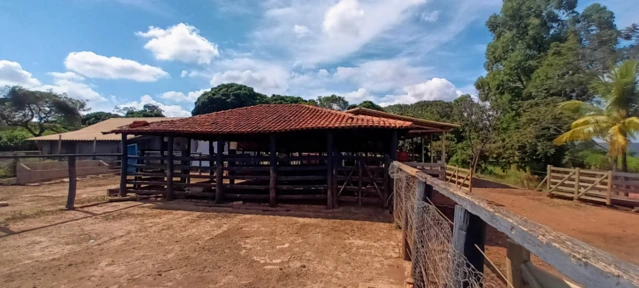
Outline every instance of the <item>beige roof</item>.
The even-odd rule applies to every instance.
[[[115,134],[103,134],[103,132],[109,132],[118,128],[119,127],[128,125],[135,121],[142,121],[153,122],[171,120],[180,118],[154,117],[149,117],[145,118],[112,118],[84,128],[74,131],[37,137],[30,138],[26,140],[39,141],[58,141],[60,138],[64,141],[92,141],[95,139],[98,141],[121,141],[121,135]],[[130,136],[128,137],[132,138],[135,136]]]

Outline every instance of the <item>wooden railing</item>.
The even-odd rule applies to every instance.
[[[485,237],[485,227],[488,225],[510,237],[511,244],[508,245],[508,286],[516,288],[524,287],[522,282],[526,282],[527,287],[574,287],[574,284],[555,276],[550,276],[529,261],[529,255],[533,254],[554,268],[563,276],[583,287],[639,287],[639,267],[620,260],[594,247],[513,213],[504,208],[496,206],[453,185],[431,176],[422,171],[399,162],[394,162],[391,171],[399,169],[414,181],[402,181],[406,183],[417,183],[411,186],[415,191],[394,192],[396,199],[400,194],[406,199],[414,199],[414,201],[396,201],[405,204],[399,209],[395,209],[396,219],[409,219],[398,224],[402,229],[402,255],[404,259],[412,261],[412,275],[416,285],[419,281],[422,287],[434,279],[426,279],[415,269],[429,264],[412,255],[421,255],[420,252],[410,249],[434,249],[428,246],[411,244],[411,240],[418,240],[417,231],[429,231],[420,227],[429,221],[421,221],[417,213],[419,205],[432,205],[435,192],[449,199],[456,203],[451,244],[454,250],[463,254],[477,271],[483,271],[484,257],[476,257],[476,249],[464,247],[476,247],[483,250]],[[427,255],[452,249],[439,245],[436,250],[426,251]],[[450,269],[454,274],[458,269]]]
[[[536,190],[543,190],[551,197],[555,196],[569,198],[576,200],[585,200],[603,203],[607,205],[617,205],[633,207],[639,206],[639,174],[610,171],[599,171],[576,168],[560,168],[549,165],[547,169],[547,176],[537,188]]]

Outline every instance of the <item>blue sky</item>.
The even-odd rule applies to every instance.
[[[112,111],[116,105],[140,107],[148,102],[160,105],[168,116],[188,116],[200,92],[221,83],[234,82],[252,86],[260,93],[292,95],[313,98],[320,95],[340,94],[354,104],[368,99],[383,104],[412,103],[421,100],[452,100],[462,93],[475,93],[473,82],[483,74],[484,50],[491,37],[484,24],[490,14],[499,12],[500,0],[405,0],[383,1],[351,0],[314,1],[304,0],[227,1],[223,0],[12,0],[0,0],[0,85],[20,85],[35,89],[50,90],[88,101],[92,111]],[[616,13],[618,26],[627,27],[639,10],[630,0],[598,1]],[[595,1],[580,1],[580,9]]]

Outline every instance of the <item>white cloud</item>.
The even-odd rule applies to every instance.
[[[185,94],[181,92],[173,91],[164,92],[160,97],[161,98],[169,101],[178,102],[189,102],[193,103],[205,92],[210,90],[208,89],[201,89],[203,90],[192,91]]]
[[[140,98],[140,101],[134,101],[126,103],[119,107],[132,107],[136,109],[142,109],[145,104],[152,104],[156,105],[162,109],[165,116],[170,117],[191,117],[191,112],[184,110],[181,106],[175,105],[166,105],[153,99],[150,95],[145,95]]]
[[[502,1],[496,0],[455,0],[439,2],[436,11],[424,13],[425,20],[437,20],[430,25],[433,29],[424,29],[424,25],[415,19],[419,19],[427,1],[423,0],[370,1],[358,0],[322,1],[284,1],[272,0],[264,2],[265,16],[257,31],[253,33],[253,48],[259,51],[274,49],[288,53],[293,62],[299,62],[303,68],[315,67],[319,64],[339,62],[352,55],[387,55],[391,54],[412,58],[417,61],[423,60],[426,53],[452,40],[469,25],[479,19],[498,11]],[[304,37],[304,41],[295,41],[299,38],[293,29],[294,25],[305,26],[311,31],[321,31],[325,33],[309,33]],[[443,22],[442,15],[447,15]]]
[[[145,44],[144,48],[151,51],[157,60],[174,60],[188,63],[209,64],[219,53],[217,45],[208,41],[207,39],[199,35],[199,31],[196,27],[182,23],[176,25],[165,29],[150,26],[148,32],[135,32],[138,36],[151,39]]]
[[[31,87],[41,85],[41,84],[37,79],[32,76],[32,74],[22,68],[22,67],[18,62],[14,62],[6,60],[0,60],[0,86],[13,85],[18,85],[26,87]]]
[[[164,77],[169,77],[169,74],[160,68],[144,64],[141,64],[135,61],[116,57],[108,57],[96,54],[89,51],[73,52],[68,55],[64,62],[66,68],[87,77],[93,78],[112,79],[128,79],[141,82],[153,82]]]
[[[188,76],[189,72],[186,70],[182,70],[180,76],[181,78],[185,78],[184,77]]]
[[[296,23],[293,28],[294,33],[297,34],[298,37],[302,37],[306,36],[309,32],[309,31],[308,27],[301,25],[297,25]]]
[[[360,33],[361,28],[364,23],[364,11],[360,6],[357,0],[342,0],[328,9],[325,14],[323,24],[323,31],[332,37],[344,36],[349,37],[357,37]]]
[[[428,75],[430,67],[419,67],[411,65],[410,60],[405,58],[397,58],[395,59],[374,60],[362,62],[358,66],[350,67],[338,67],[334,75],[337,80],[348,81],[352,82],[358,86],[376,92],[382,92],[397,89],[407,85],[418,83]]]
[[[385,106],[396,104],[411,104],[419,101],[428,100],[436,100],[451,101],[453,100],[462,94],[451,82],[443,78],[432,78],[431,80],[421,83],[404,87],[404,93],[399,95],[388,95],[383,98],[380,105]]]
[[[437,10],[429,12],[424,11],[420,16],[420,20],[424,21],[425,22],[435,22],[438,20],[439,16],[439,11]]]
[[[46,74],[52,75],[51,76],[55,79],[63,79],[75,81],[81,81],[85,80],[85,78],[73,72],[50,72]]]
[[[369,100],[373,100],[373,95],[370,94],[367,90],[363,88],[359,88],[358,90],[346,93],[342,95],[349,103],[354,104],[360,103],[363,101]]]
[[[216,86],[225,83],[235,83],[242,84],[253,87],[258,92],[268,94],[278,94],[286,92],[288,87],[289,70],[278,64],[258,60],[250,58],[237,58],[233,59],[227,59],[216,62],[215,69],[211,74],[210,86]],[[192,73],[195,74],[202,74],[200,73]]]

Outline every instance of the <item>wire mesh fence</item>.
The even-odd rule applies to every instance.
[[[413,265],[412,270],[415,287],[509,287],[494,277],[487,277],[470,264],[464,255],[453,248],[453,222],[440,211],[429,199],[417,196],[419,182],[417,178],[393,165],[389,172],[394,181],[394,222],[401,227],[405,236],[410,252]]]

